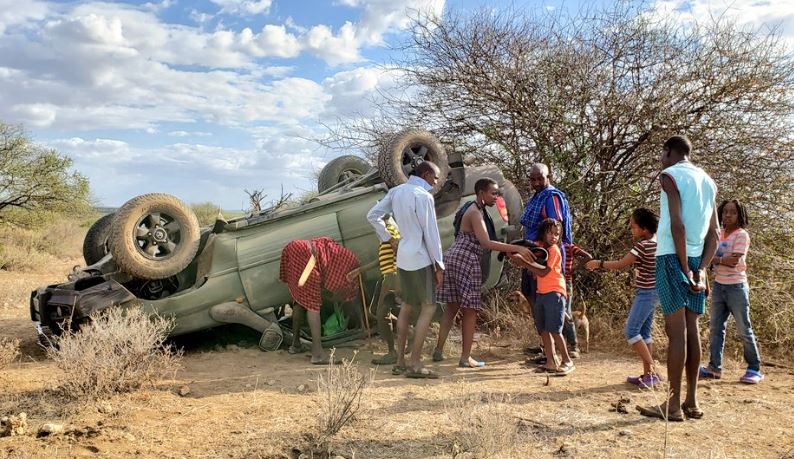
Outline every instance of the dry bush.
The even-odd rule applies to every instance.
[[[517,457],[517,448],[520,440],[517,420],[510,407],[511,399],[509,395],[501,394],[484,394],[477,391],[466,391],[463,396],[453,402],[446,410],[447,415],[456,427],[456,436],[455,443],[465,451],[474,453],[475,457],[494,458],[508,458]]]
[[[221,207],[211,202],[204,202],[202,203],[195,203],[191,204],[191,208],[196,216],[199,223],[201,226],[211,225],[215,222],[218,215],[221,211]]]
[[[17,271],[29,271],[41,268],[53,259],[60,259],[77,258],[81,256],[82,244],[87,230],[82,219],[73,219],[66,216],[59,216],[53,220],[40,226],[27,227],[9,224],[0,225],[0,270]]]
[[[523,344],[527,337],[527,333],[534,330],[534,325],[532,317],[526,314],[521,311],[515,310],[504,300],[504,295],[495,292],[483,297],[483,309],[480,314],[480,319],[485,327],[490,331],[492,338],[499,339],[505,339],[509,341],[518,341]]]
[[[115,393],[132,391],[146,384],[154,384],[158,379],[176,372],[180,365],[181,352],[163,345],[173,325],[173,321],[157,316],[150,316],[138,309],[123,310],[117,307],[100,316],[94,316],[89,324],[85,325],[77,332],[65,334],[57,340],[57,345],[48,350],[49,355],[65,374],[60,387],[67,396],[78,399],[94,399]]]
[[[19,354],[19,347],[20,341],[17,339],[0,338],[0,369],[2,369],[9,365],[16,359]]]
[[[355,418],[361,407],[363,398],[372,383],[374,374],[372,369],[367,373],[362,373],[354,363],[355,357],[350,360],[343,360],[341,364],[334,364],[334,352],[332,349],[329,363],[324,371],[320,373],[317,380],[319,413],[318,417],[319,427],[322,436],[326,438],[334,435],[343,427]]]

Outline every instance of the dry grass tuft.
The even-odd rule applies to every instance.
[[[492,458],[508,458],[517,457],[519,441],[519,428],[517,420],[510,406],[512,400],[510,396],[506,394],[482,393],[478,391],[471,391],[466,393],[447,407],[446,412],[456,429],[455,443],[464,451],[472,453],[477,457]]]
[[[373,370],[363,374],[354,363],[355,358],[348,360],[343,360],[341,364],[334,364],[334,350],[332,350],[329,363],[324,371],[319,374],[317,382],[318,391],[319,421],[319,429],[323,437],[327,438],[333,436],[343,427],[353,420],[361,408],[362,400],[372,383],[374,374]]]
[[[57,346],[48,350],[48,354],[65,374],[60,387],[64,394],[74,399],[94,399],[115,393],[128,392],[147,384],[153,384],[164,376],[175,373],[180,366],[181,351],[175,351],[163,344],[173,324],[171,320],[156,316],[152,317],[137,309],[124,310],[112,309],[105,314],[93,317],[91,323],[82,327],[80,331],[65,334],[57,340]]]
[[[34,271],[46,265],[54,259],[60,259],[75,258],[81,256],[82,244],[86,231],[82,221],[76,221],[65,217],[53,222],[44,224],[40,227],[27,228],[8,224],[0,226],[0,270],[15,271]]]
[[[17,339],[0,338],[0,369],[4,369],[5,367],[9,365],[16,359],[19,354],[19,347],[20,341]]]

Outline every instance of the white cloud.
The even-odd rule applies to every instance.
[[[748,26],[763,32],[768,32],[774,29],[779,33],[790,49],[794,50],[794,2],[788,1],[728,0],[658,0],[651,6],[650,13],[659,17],[667,17],[674,16],[683,21],[688,22],[696,21],[704,23],[713,19],[725,19],[734,21],[738,24]]]
[[[387,94],[396,87],[397,79],[401,73],[398,69],[370,67],[362,67],[347,71],[340,72],[323,80],[324,91],[331,97],[326,106],[325,116],[330,118],[339,117],[369,117],[373,115],[377,104],[383,100],[383,95]]]
[[[314,54],[321,58],[331,65],[336,65],[344,63],[352,63],[361,60],[358,50],[359,46],[354,25],[348,21],[339,30],[338,35],[334,35],[331,29],[325,25],[318,25],[311,28],[305,38],[306,47]]]
[[[246,28],[241,31],[238,38],[240,47],[251,55],[259,57],[266,57],[271,56],[285,58],[295,57],[301,52],[301,45],[297,37],[292,34],[287,32],[285,26],[265,25],[259,34],[254,35],[250,28]]]
[[[168,135],[174,137],[208,137],[213,135],[209,132],[197,131],[191,131],[177,130],[168,132]]]
[[[250,15],[266,14],[272,4],[272,0],[210,0],[215,4],[221,7],[220,13]]]
[[[32,21],[40,20],[46,17],[50,10],[49,5],[45,2],[34,0],[26,0],[22,6],[18,0],[0,0],[0,35],[9,27],[20,25],[24,25]]]

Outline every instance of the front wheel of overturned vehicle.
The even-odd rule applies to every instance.
[[[117,211],[112,223],[109,241],[109,249],[116,263],[121,270],[139,279],[164,279],[180,272],[192,261],[198,250],[200,238],[200,228],[196,217],[188,205],[170,194],[154,193],[139,196],[127,202]]]

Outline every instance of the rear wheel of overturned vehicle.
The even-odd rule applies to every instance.
[[[200,239],[200,228],[196,217],[188,205],[170,194],[154,193],[139,196],[127,202],[117,211],[112,223],[109,241],[109,249],[116,263],[121,270],[139,279],[165,279],[183,270],[194,258],[198,250]]]
[[[395,135],[384,149],[380,153],[378,159],[378,168],[381,176],[386,184],[390,188],[406,182],[409,176],[422,162],[427,161],[435,163],[440,169],[439,179],[431,192],[435,194],[442,188],[449,172],[449,166],[446,151],[438,139],[429,132],[421,130],[408,130]]]
[[[109,253],[108,244],[108,240],[110,233],[111,224],[115,214],[111,213],[103,216],[96,221],[89,229],[84,240],[82,251],[87,267],[96,263]]]
[[[368,162],[358,156],[350,155],[345,155],[334,159],[327,164],[321,171],[318,178],[318,192],[321,193],[336,186],[339,183],[352,181],[368,172],[372,167]]]

